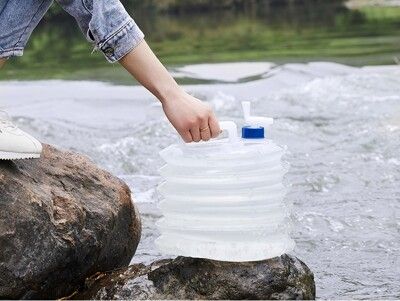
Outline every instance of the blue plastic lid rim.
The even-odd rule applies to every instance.
[[[243,127],[242,128],[242,138],[247,139],[264,139],[265,137],[264,132],[264,127],[259,127],[245,126]]]

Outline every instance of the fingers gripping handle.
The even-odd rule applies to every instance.
[[[229,143],[237,142],[240,141],[238,137],[237,126],[233,121],[220,121],[219,124],[221,130],[221,134],[224,130],[225,131],[228,133],[228,139]],[[213,139],[209,141],[206,143],[211,143],[215,142],[216,139]],[[194,145],[196,144],[190,143],[186,143],[189,145]],[[185,143],[182,139],[181,142],[185,144]]]
[[[222,131],[227,131],[230,142],[235,142],[238,140],[237,129],[237,125],[232,121],[220,121],[219,124]]]

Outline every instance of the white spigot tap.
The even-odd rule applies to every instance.
[[[257,116],[251,116],[251,102],[247,101],[243,101],[242,104],[243,112],[246,125],[253,126],[260,126],[265,128],[266,127],[273,124],[273,118]]]
[[[265,138],[264,133],[267,127],[273,124],[273,118],[257,116],[251,116],[251,103],[248,101],[243,101],[242,105],[244,116],[246,126],[242,128],[242,138],[249,139],[256,139]]]

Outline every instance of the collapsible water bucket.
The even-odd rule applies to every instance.
[[[268,118],[250,116],[250,103],[246,102],[243,105],[247,126],[242,128],[242,138],[238,137],[236,124],[230,121],[220,123],[222,128],[228,131],[228,138],[197,143],[172,145],[160,152],[161,157],[166,161],[166,165],[160,169],[160,174],[166,180],[157,188],[161,198],[159,205],[164,217],[156,223],[161,235],[155,242],[160,250],[165,254],[204,258],[226,261],[256,261],[279,256],[293,249],[294,243],[289,234],[290,226],[289,209],[284,200],[286,190],[283,184],[283,179],[288,167],[281,161],[285,150],[271,140],[264,138],[266,125],[272,124],[272,119]]]

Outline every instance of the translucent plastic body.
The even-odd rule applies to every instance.
[[[228,140],[214,141],[207,143],[172,145],[160,153],[167,164],[159,171],[165,180],[158,188],[161,199],[159,206],[164,216],[157,224],[161,234],[156,243],[162,252],[166,254],[196,257],[227,261],[255,261],[271,258],[292,250],[295,244],[289,237],[290,224],[289,209],[283,201],[286,191],[281,181],[288,168],[282,162],[283,149],[270,140],[265,139],[255,142],[240,140],[233,142]]]

